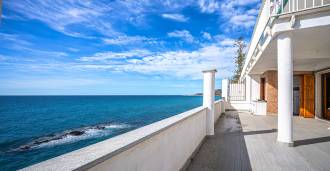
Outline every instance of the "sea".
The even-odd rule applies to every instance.
[[[20,169],[28,166],[78,149],[101,141],[147,125],[178,114],[202,105],[202,96],[0,96],[0,170],[8,171]]]

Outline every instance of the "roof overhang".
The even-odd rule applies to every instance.
[[[294,67],[295,70],[304,71],[313,71],[328,67],[330,66],[330,49],[330,6],[304,11],[297,13],[274,17],[269,18],[265,27],[260,35],[258,43],[253,42],[255,45],[249,48],[246,61],[241,75],[241,80],[244,79],[247,74],[260,74],[267,70],[277,70],[277,44],[276,39],[277,35],[286,32],[292,32],[293,45]]]
[[[293,50],[292,48],[293,56],[293,61],[294,71],[315,71],[330,67],[330,25],[326,26],[322,26],[305,29],[292,30],[292,34]],[[263,51],[258,59],[249,72],[249,74],[261,74],[268,70],[277,70],[277,42],[274,38]]]

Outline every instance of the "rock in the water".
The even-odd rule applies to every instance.
[[[96,126],[96,129],[103,130],[105,129],[105,126]]]
[[[19,149],[23,150],[27,150],[30,149],[30,146],[24,145],[25,146],[21,146]]]
[[[85,131],[80,131],[76,130],[77,131],[72,131],[68,134],[71,135],[75,136],[79,136],[85,133],[83,132]]]

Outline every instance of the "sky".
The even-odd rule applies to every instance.
[[[216,68],[216,88],[221,88],[221,79],[232,77],[235,66],[234,60],[236,48],[233,41],[242,36],[248,46],[261,2],[261,0],[127,0],[3,0],[2,16],[0,26],[0,95],[184,95],[202,92],[202,70]]]

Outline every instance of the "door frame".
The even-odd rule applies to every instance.
[[[327,78],[330,79],[330,72],[326,73],[321,74],[321,87],[322,97],[321,95],[322,101],[322,116],[325,120],[326,119],[330,120],[330,112],[327,108],[327,101],[326,97],[329,90],[326,89],[327,85]]]

